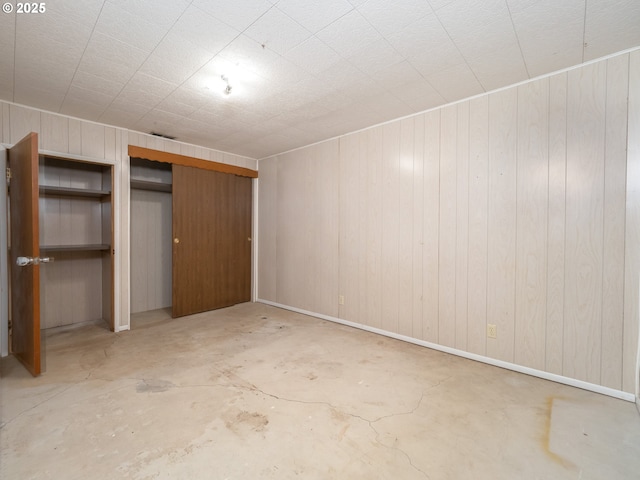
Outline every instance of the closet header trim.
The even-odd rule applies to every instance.
[[[246,177],[254,178],[258,178],[258,172],[254,170],[242,167],[211,161],[196,158],[172,153],[155,150],[137,146],[129,145],[128,150],[129,157],[137,158],[192,167],[220,172],[233,174]]]

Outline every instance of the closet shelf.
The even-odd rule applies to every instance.
[[[107,190],[102,190],[79,188],[40,185],[39,190],[40,194],[44,196],[65,196],[93,198],[101,198],[109,196],[111,192]]]
[[[151,181],[131,179],[130,185],[132,189],[145,190],[164,192],[172,192],[172,185],[169,183],[164,183]]]
[[[106,244],[87,244],[83,245],[40,245],[40,252],[66,252],[89,251],[106,251],[110,250],[110,245]]]

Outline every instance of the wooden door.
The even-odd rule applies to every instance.
[[[252,188],[251,178],[173,164],[173,171],[173,264],[173,317],[177,317],[224,307],[248,301],[251,297],[251,222]]]
[[[25,366],[33,376],[41,374],[40,313],[40,267],[37,263],[24,266],[17,266],[17,257],[28,257],[39,259],[39,223],[38,156],[38,141],[36,133],[31,133],[9,150],[9,166],[11,170],[11,178],[9,188],[10,216],[10,247],[9,264],[11,272],[11,351]]]

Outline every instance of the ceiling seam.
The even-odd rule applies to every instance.
[[[73,74],[61,103],[58,108],[57,113],[61,113],[62,108],[64,105],[67,98],[69,92],[72,86],[80,65],[81,64],[95,31],[96,26],[104,8],[105,4],[107,0],[104,0],[95,21],[90,34],[87,42],[79,59]]]
[[[586,30],[587,14],[588,0],[584,0],[584,7],[583,28],[583,34],[582,55],[582,63],[586,62],[585,61],[586,39]]]
[[[477,76],[474,70],[472,69],[467,60],[460,50],[457,44],[451,36],[448,31],[442,23],[436,11],[434,11],[435,17],[451,42],[454,46],[461,57],[464,61],[465,64],[484,92],[486,93],[487,91],[486,87],[482,83]],[[449,100],[436,89],[441,96],[447,101]]]
[[[505,0],[505,2],[509,16],[511,24],[521,56],[524,65],[527,78],[531,78],[531,76],[527,64],[522,48],[521,44],[513,19],[512,15],[511,10],[507,1]]]

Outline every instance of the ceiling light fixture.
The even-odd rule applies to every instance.
[[[229,95],[230,94],[232,90],[232,86],[229,84],[229,80],[225,75],[221,75],[222,80],[227,84],[224,90],[225,95]]]

